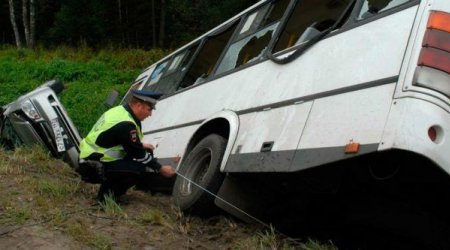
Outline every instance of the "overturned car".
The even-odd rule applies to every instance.
[[[0,108],[0,145],[7,149],[13,149],[18,146],[39,144],[50,151],[53,156],[62,159],[74,168],[78,168],[79,145],[81,138],[78,131],[60,102],[57,96],[64,88],[63,84],[57,80],[52,80],[43,84],[34,90],[20,97],[15,101],[8,104]]]
[[[37,144],[41,145],[49,151],[53,157],[62,159],[80,174],[79,161],[79,145],[82,139],[77,129],[68,115],[65,109],[58,99],[57,95],[63,91],[64,87],[60,81],[53,80],[45,83],[34,90],[18,98],[13,102],[6,105],[0,108],[0,146],[10,150],[22,145],[29,146]],[[174,178],[170,179],[165,178],[154,172],[149,172],[145,174],[145,181],[138,184],[136,188],[144,191],[170,193],[172,190]],[[105,102],[106,106],[111,107],[116,100],[118,95],[118,91],[113,91]],[[92,183],[101,183],[100,179],[94,181],[86,179],[82,177],[84,181]],[[126,96],[123,100],[123,103],[127,100]]]

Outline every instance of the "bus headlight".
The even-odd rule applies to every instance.
[[[37,120],[41,118],[41,117],[34,106],[31,102],[30,100],[27,100],[23,102],[22,101],[21,106],[22,110],[29,118],[33,120]]]

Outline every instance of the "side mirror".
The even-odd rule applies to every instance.
[[[107,97],[104,103],[104,104],[107,108],[111,108],[113,106],[117,99],[119,95],[119,92],[115,90],[112,90]]]

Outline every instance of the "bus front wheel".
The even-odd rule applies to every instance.
[[[207,216],[215,213],[218,209],[214,204],[215,195],[223,182],[224,176],[220,171],[220,166],[227,143],[226,139],[219,135],[215,134],[211,134],[201,140],[188,155],[178,171],[179,175],[176,180],[174,186],[173,196],[175,204],[184,212],[202,216]]]

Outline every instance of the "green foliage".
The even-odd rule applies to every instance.
[[[91,45],[95,45],[95,43],[102,40],[106,33],[106,27],[103,16],[106,2],[99,0],[64,0],[60,9],[56,15],[56,19],[54,25],[49,32],[52,38],[61,43],[76,45],[81,39]]]
[[[51,180],[53,181],[45,180],[38,180],[35,186],[37,190],[37,191],[40,195],[48,198],[59,199],[61,200],[66,199],[71,195],[75,193],[78,189],[78,183],[71,181],[70,182],[66,180]]]
[[[142,70],[164,56],[165,51],[158,49],[148,51],[140,50],[115,50],[107,49],[95,51],[87,47],[76,49],[66,47],[62,47],[52,50],[47,50],[40,48],[33,51],[24,49],[18,50],[11,48],[0,49],[0,85],[1,89],[0,102],[2,106],[14,100],[18,97],[32,90],[41,84],[52,79],[58,79],[64,82],[65,88],[59,98],[82,135],[86,135],[95,121],[106,109],[102,104],[111,90],[117,90],[123,96],[129,88],[131,83],[139,74]]]
[[[217,2],[213,0],[199,0],[195,1],[189,0],[174,0],[172,1],[168,1],[168,10],[172,15],[169,16],[168,27],[169,32],[167,32],[170,46],[175,46],[186,43],[217,26],[258,1],[252,0],[230,0]],[[205,6],[209,6],[206,9]]]
[[[0,170],[15,167],[21,171],[0,171],[0,177],[2,185],[0,189],[0,227],[12,226],[12,231],[1,232],[10,233],[25,226],[29,228],[33,225],[40,225],[48,227],[45,231],[56,230],[74,238],[87,247],[95,249],[112,249],[112,240],[109,235],[98,231],[92,227],[92,222],[82,213],[91,209],[87,202],[85,195],[92,196],[92,191],[87,194],[78,191],[92,187],[80,182],[79,176],[67,165],[58,160],[50,158],[41,147],[37,147],[18,148],[14,151],[6,151],[0,148]]]
[[[224,1],[208,0],[172,0],[168,1],[130,0],[113,1],[107,0],[38,0],[36,6],[36,32],[37,44],[53,47],[65,44],[72,46],[79,46],[83,44],[87,44],[92,47],[100,48],[109,45],[119,48],[149,48],[157,46],[170,47],[176,47],[189,41],[230,18],[259,0],[228,0]],[[1,38],[0,43],[14,44],[14,36],[9,18],[9,7],[7,1],[1,1],[0,6],[0,30]],[[14,1],[16,8],[16,17],[21,35],[23,33],[22,21],[20,13],[21,1]]]
[[[171,223],[169,222],[168,221],[168,217],[165,213],[158,209],[150,209],[148,208],[141,212],[137,219],[140,223],[144,224],[159,225],[164,226],[171,227]]]
[[[22,208],[12,207],[6,207],[3,212],[0,216],[0,224],[7,224],[14,225],[23,224],[29,220],[32,216],[32,213],[30,208],[26,207]]]
[[[83,242],[95,249],[112,249],[112,241],[111,237],[103,233],[94,231],[89,229],[89,227],[86,222],[82,221],[78,221],[72,224],[66,223],[64,226],[63,231],[67,234],[71,236],[81,242]]]
[[[290,245],[287,241],[280,239],[280,236],[276,233],[274,228],[270,226],[270,230],[266,230],[262,232],[260,232],[255,236],[253,237],[253,241],[255,245],[259,249],[270,249],[274,250],[279,249],[293,249],[294,246]]]
[[[252,237],[244,241],[238,241],[233,249],[244,249],[285,250],[283,249],[289,250],[293,249],[306,250],[338,250],[338,248],[330,242],[326,243],[323,243],[309,239],[305,242],[301,242],[297,239],[287,238],[281,235],[271,226],[270,228],[259,232]]]
[[[114,217],[121,218],[126,216],[119,204],[116,202],[112,195],[105,195],[105,198],[103,202],[101,203],[100,204],[106,214],[110,217]]]
[[[332,242],[324,243],[320,243],[311,239],[308,239],[308,240],[306,243],[302,244],[302,248],[306,250],[338,250],[338,249]]]

